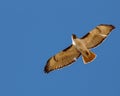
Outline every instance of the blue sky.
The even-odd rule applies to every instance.
[[[1,49],[0,71],[1,75],[0,84],[0,96],[120,96],[120,55],[119,57],[120,51],[119,52],[120,46],[120,11],[120,1],[118,0],[0,0],[0,34]],[[51,72],[50,74],[44,74],[43,69],[47,60],[52,56],[58,52],[62,50],[71,44],[71,34],[75,34],[79,37],[84,35],[95,27],[100,24],[113,24],[116,28],[102,44],[98,48],[91,50],[97,54],[97,58],[91,63],[87,65],[84,65],[80,57],[73,65],[64,68],[58,71]]]

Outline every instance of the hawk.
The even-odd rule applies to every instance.
[[[91,51],[91,48],[93,48],[100,44],[108,35],[115,27],[113,25],[101,24],[96,27],[91,31],[81,38],[78,38],[76,35],[72,34],[72,44],[68,47],[55,55],[48,60],[46,65],[44,69],[45,73],[49,73],[51,71],[62,68],[73,63],[74,62],[75,62],[81,55],[84,63],[85,64],[87,64],[95,59],[96,55],[96,54]]]

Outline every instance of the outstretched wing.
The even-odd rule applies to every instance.
[[[58,69],[71,64],[71,63],[75,62],[77,58],[81,55],[80,52],[78,52],[76,48],[72,45],[70,46],[57,54],[49,59],[47,62],[46,67],[45,65],[44,71],[47,73],[53,70]]]
[[[86,48],[90,48],[88,49],[95,47],[101,43],[102,43],[102,42],[108,35],[115,27],[112,25],[110,25],[102,24],[98,26],[91,31],[83,37],[80,39],[83,40],[84,44],[88,47]]]

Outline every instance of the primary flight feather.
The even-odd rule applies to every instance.
[[[101,43],[115,27],[112,25],[102,24],[100,25],[99,25],[91,31],[81,38],[77,38],[76,35],[73,34],[72,37],[72,45],[71,45],[67,48],[55,55],[48,60],[46,65],[44,69],[45,72],[48,73],[51,71],[62,68],[66,66],[71,64],[76,61],[76,59],[80,57],[81,54],[83,59],[84,64],[88,64],[87,63],[92,61],[96,57],[95,53],[93,53],[90,49],[95,47]]]

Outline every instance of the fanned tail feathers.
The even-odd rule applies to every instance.
[[[82,55],[83,60],[84,64],[86,64],[94,60],[96,56],[96,54],[94,54],[94,53],[90,51],[90,55],[89,53],[88,57]]]

